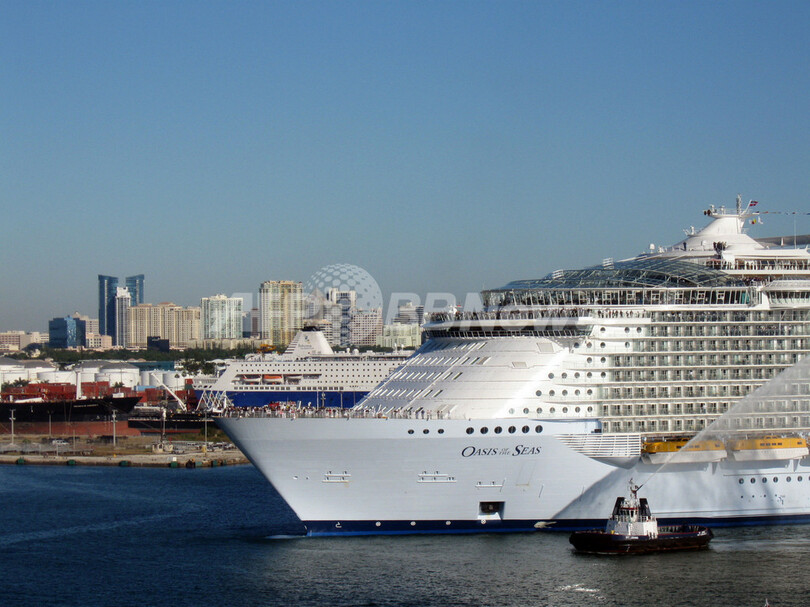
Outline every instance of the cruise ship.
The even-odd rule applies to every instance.
[[[407,360],[414,351],[397,351],[390,353],[361,352],[357,351],[334,352],[322,331],[304,329],[297,334],[283,353],[269,352],[249,355],[244,358],[227,361],[216,378],[195,380],[195,389],[201,408],[216,411],[231,406],[252,408],[285,406],[324,407],[354,407],[370,391]]]
[[[604,525],[614,501],[632,478],[643,486],[643,495],[656,505],[662,524],[727,525],[810,521],[810,462],[806,440],[810,425],[810,374],[804,356],[810,349],[810,253],[802,245],[808,237],[754,239],[746,230],[759,217],[753,202],[744,207],[739,196],[735,209],[711,207],[704,212],[709,224],[670,247],[652,247],[639,257],[577,270],[558,270],[542,279],[520,280],[483,292],[484,310],[436,315],[425,327],[427,342],[351,411],[339,416],[305,408],[293,414],[222,415],[217,422],[287,501],[311,535],[483,532],[549,529],[574,530]]]

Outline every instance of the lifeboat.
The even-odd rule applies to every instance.
[[[690,442],[686,439],[675,440],[646,442],[642,447],[642,459],[647,463],[655,464],[674,463],[704,463],[721,461],[729,455],[722,441],[710,439]]]
[[[271,384],[277,384],[282,382],[282,375],[267,375],[267,374],[262,377],[264,383]]]
[[[733,458],[738,461],[766,461],[800,459],[806,457],[810,454],[806,439],[799,437],[764,436],[764,437],[738,439],[731,441],[728,445]]]
[[[596,554],[629,554],[650,553],[679,550],[690,550],[707,548],[713,534],[708,528],[694,525],[666,526],[659,527],[657,520],[652,514],[646,498],[638,498],[637,493],[639,489],[630,479],[630,498],[618,497],[611,516],[608,520],[605,529],[598,529],[574,532],[568,539],[577,552]]]

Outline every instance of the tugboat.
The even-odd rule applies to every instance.
[[[611,516],[604,530],[597,529],[574,532],[568,539],[577,552],[593,554],[634,554],[707,548],[713,536],[711,530],[705,527],[691,525],[665,526],[659,527],[656,519],[652,514],[646,498],[638,498],[637,493],[639,489],[631,479],[629,484],[630,498],[618,497]]]

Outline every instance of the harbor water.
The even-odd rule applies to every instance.
[[[717,529],[710,550],[690,553],[616,557],[575,555],[564,533],[332,538],[300,538],[301,525],[268,483],[252,466],[188,470],[33,466],[0,466],[0,573],[0,605],[78,606],[225,605],[231,607],[263,605],[454,606],[651,606],[762,607],[767,599],[772,607],[806,606],[810,581],[810,525]]]

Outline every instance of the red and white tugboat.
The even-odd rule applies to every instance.
[[[630,479],[630,498],[618,497],[611,516],[604,530],[598,529],[574,532],[570,537],[570,542],[578,552],[597,554],[632,554],[707,548],[709,542],[713,536],[711,530],[705,527],[692,525],[668,526],[659,527],[656,518],[652,515],[646,498],[638,498],[637,493],[639,489]]]

